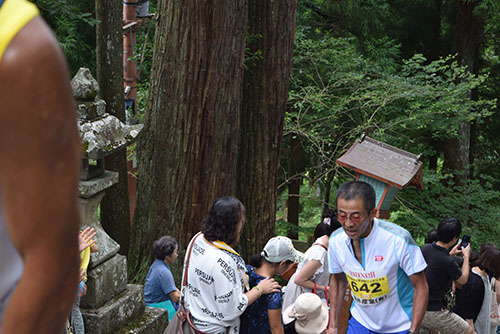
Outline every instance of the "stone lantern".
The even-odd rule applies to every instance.
[[[107,333],[137,333],[160,332],[166,327],[167,317],[164,310],[145,308],[143,289],[141,285],[127,284],[127,268],[126,257],[118,254],[120,246],[105,232],[100,223],[98,215],[98,208],[107,188],[118,182],[118,173],[105,170],[104,157],[132,143],[142,130],[143,125],[126,125],[114,116],[105,113],[106,102],[97,97],[99,90],[98,84],[87,68],[81,68],[71,82],[75,100],[83,156],[79,187],[79,200],[82,226],[95,227],[99,251],[92,254],[88,270],[87,293],[81,298],[80,305],[85,325],[86,333],[96,334]]]

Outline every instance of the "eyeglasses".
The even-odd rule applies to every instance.
[[[363,218],[363,216],[358,212],[356,212],[348,214],[344,212],[340,211],[338,211],[337,214],[337,218],[339,221],[339,222],[343,223],[348,220],[349,220],[353,223],[358,223],[362,222]]]

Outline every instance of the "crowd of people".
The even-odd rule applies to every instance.
[[[375,190],[367,183],[354,181],[343,184],[337,191],[335,212],[325,215],[315,231],[315,241],[304,255],[295,249],[290,239],[281,236],[270,239],[263,249],[246,264],[236,249],[245,219],[245,207],[234,197],[219,198],[213,203],[199,233],[189,243],[181,289],[176,288],[170,267],[177,259],[178,243],[167,235],[153,244],[156,259],[147,276],[145,287],[146,305],[170,308],[170,314],[183,307],[190,311],[192,323],[201,331],[214,334],[231,333],[340,333],[339,320],[347,285],[353,298],[347,330],[351,334],[376,334],[381,333],[500,334],[500,330],[491,322],[491,306],[500,301],[500,250],[493,244],[482,244],[478,252],[471,250],[470,243],[461,242],[462,225],[457,218],[445,218],[429,234],[429,242],[420,248],[407,230],[377,217]],[[86,228],[79,233],[80,217],[76,196],[81,158],[81,151],[68,70],[57,41],[33,4],[26,0],[0,0],[0,90],[3,94],[0,124],[9,124],[1,130],[0,152],[0,333],[61,333],[65,322],[71,324],[75,333],[85,333],[77,299],[85,293],[90,252],[97,251],[94,229]],[[297,269],[284,291],[273,277],[282,275],[297,263]]]
[[[190,256],[184,260],[185,280],[180,292],[173,282],[173,278],[168,266],[177,258],[177,244],[172,237],[163,237],[154,244],[155,260],[148,274],[145,290],[146,303],[151,306],[166,301],[172,301],[177,309],[179,300],[190,312],[194,326],[206,333],[286,333],[333,334],[340,333],[339,318],[347,286],[353,298],[347,329],[348,334],[408,333],[463,334],[498,334],[490,321],[490,306],[493,298],[500,302],[500,287],[497,279],[500,274],[500,250],[492,244],[483,244],[478,253],[471,250],[471,246],[461,242],[462,225],[457,218],[445,218],[429,233],[427,243],[420,248],[408,231],[397,225],[377,218],[375,191],[369,184],[353,180],[339,187],[336,198],[337,210],[325,213],[315,230],[312,244],[303,255],[295,249],[291,240],[281,236],[271,238],[259,254],[254,255],[247,265],[236,249],[245,219],[245,208],[239,200],[233,197],[220,198],[213,203],[199,233],[189,242]],[[290,278],[283,288],[275,281],[295,264],[299,264],[297,270]]]

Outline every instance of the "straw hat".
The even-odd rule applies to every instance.
[[[288,324],[295,320],[295,329],[298,334],[318,334],[322,333],[327,329],[329,317],[327,306],[321,301],[320,297],[312,293],[303,293],[296,299],[295,303],[286,308],[283,314],[283,320],[284,324]]]

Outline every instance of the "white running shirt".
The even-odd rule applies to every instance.
[[[362,264],[357,260],[353,250],[351,240],[343,230],[339,229],[332,234],[329,241],[329,269],[331,273],[345,273],[354,300],[351,309],[352,316],[365,327],[373,331],[384,333],[400,332],[410,328],[411,323],[413,300],[413,287],[408,277],[424,270],[427,266],[419,246],[415,242],[408,231],[395,224],[380,220],[375,218],[372,230],[369,235],[361,240]]]
[[[194,242],[188,272],[188,281],[186,286],[182,288],[182,292],[185,297],[185,306],[192,313],[194,323],[200,330],[210,333],[225,333],[228,327],[231,334],[239,333],[240,322],[239,318],[248,306],[248,299],[244,294],[248,280],[244,261],[228,246],[229,251],[222,250],[209,244],[201,234]]]

